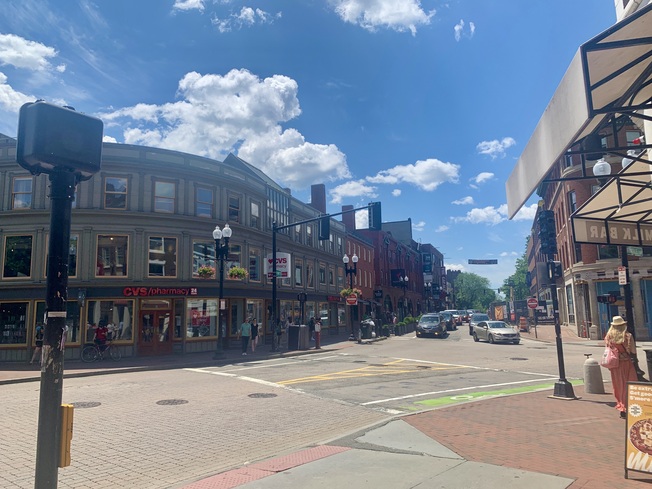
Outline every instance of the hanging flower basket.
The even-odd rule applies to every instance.
[[[239,280],[245,279],[248,275],[248,274],[247,270],[241,267],[232,267],[228,272],[228,277],[231,279],[241,279]]]
[[[208,266],[202,266],[198,268],[197,273],[200,278],[205,279],[210,279],[214,277],[215,275],[215,268]]]
[[[360,289],[356,288],[345,288],[340,291],[340,293],[341,297],[345,298],[352,294],[354,294],[359,297],[362,295],[362,291]]]

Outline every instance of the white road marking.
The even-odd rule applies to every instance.
[[[397,397],[361,403],[362,406],[378,404],[386,402],[409,399],[426,396],[473,390],[509,386],[527,383],[538,382],[548,379],[540,379],[536,380],[529,380],[503,383],[482,385],[439,391],[434,391]]]
[[[240,375],[227,372],[219,372],[206,369],[198,368],[186,368],[183,370],[213,375],[235,378],[246,381],[274,388],[279,388],[289,390],[294,392],[298,392],[303,393],[301,390],[272,382],[264,380]]]

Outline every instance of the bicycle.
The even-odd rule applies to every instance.
[[[88,344],[82,349],[81,356],[82,361],[89,363],[100,360],[103,360],[107,354],[112,360],[117,361],[121,359],[122,355],[120,349],[116,346],[113,345],[112,341],[107,341],[104,345]]]

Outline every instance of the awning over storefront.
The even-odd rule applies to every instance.
[[[641,154],[640,159],[633,162],[613,178],[571,215],[575,242],[582,243],[607,244],[637,246],[652,246],[652,167],[648,158]]]
[[[510,220],[525,203],[558,160],[572,147],[604,125],[615,114],[632,114],[652,106],[652,4],[637,11],[581,46],[571,63],[517,163],[506,184],[508,212]]]

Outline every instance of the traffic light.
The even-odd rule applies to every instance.
[[[382,230],[381,206],[381,202],[373,202],[368,205],[368,209],[369,217],[368,215],[369,229],[372,230]]]
[[[319,219],[319,225],[318,240],[330,240],[330,218],[327,214]]]
[[[557,253],[556,233],[554,212],[551,210],[543,210],[539,212],[537,219],[539,228],[538,235],[540,243],[540,250],[543,255],[553,255]]]

